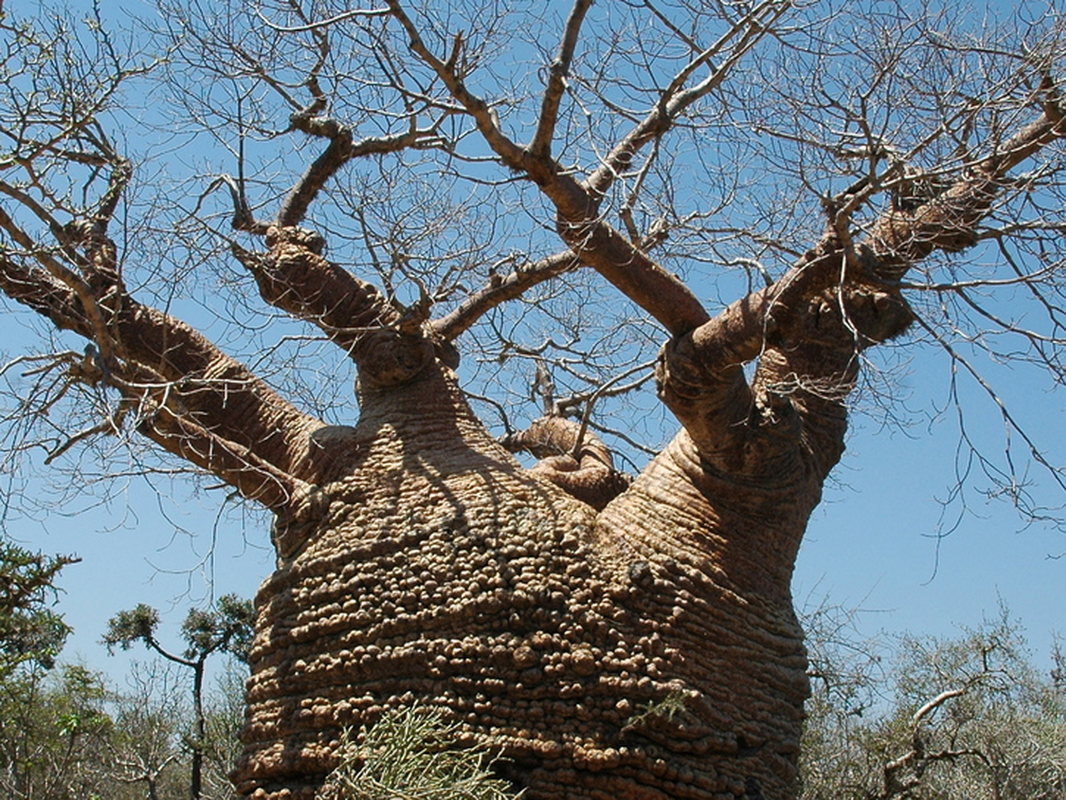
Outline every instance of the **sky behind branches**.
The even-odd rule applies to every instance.
[[[796,571],[794,593],[800,609],[827,603],[860,610],[861,630],[951,634],[955,624],[976,624],[1003,601],[1026,626],[1039,663],[1048,663],[1053,632],[1066,633],[1066,557],[1066,539],[1050,525],[1024,523],[1005,498],[991,501],[981,493],[989,486],[965,449],[959,449],[959,423],[952,400],[951,361],[933,343],[886,351],[885,362],[899,352],[906,362],[894,372],[891,420],[880,412],[876,394],[861,397],[847,452],[811,521]],[[132,477],[101,488],[115,496],[100,506],[91,492],[79,504],[48,508],[47,502],[32,516],[9,515],[5,532],[19,543],[51,553],[72,553],[84,559],[62,573],[60,608],[75,629],[66,654],[100,670],[120,674],[136,652],[109,658],[99,641],[110,615],[145,601],[163,611],[163,640],[175,632],[188,607],[231,592],[250,597],[272,568],[268,519],[225,502],[225,489],[194,490],[180,480]],[[1066,462],[1061,433],[1066,416],[1061,386],[1056,394],[1045,374],[983,360],[980,368],[1026,431],[1055,464]],[[962,425],[983,453],[1002,451],[1004,432],[999,406],[967,374],[959,373],[955,390],[968,410]],[[42,346],[23,337],[25,315],[6,315],[3,348],[11,357]],[[713,313],[717,297],[733,300],[735,292],[692,269],[691,284]],[[224,349],[235,332],[219,327],[211,315],[177,302],[176,313],[213,335],[219,329]],[[1063,502],[1048,475],[1035,466],[1024,475],[1037,485],[1036,495],[1050,505]],[[165,168],[186,168],[179,181],[207,183],[211,175],[193,175],[201,152],[179,153]],[[22,490],[45,502],[49,494],[47,468],[42,468]],[[220,316],[241,288],[212,286]],[[961,472],[968,494],[945,506]],[[349,396],[352,381],[346,376],[328,389]],[[300,171],[306,150],[284,168]],[[80,351],[82,342],[63,338],[60,346]],[[188,142],[177,139],[172,149],[180,151]],[[132,146],[141,147],[135,135],[127,134]]]

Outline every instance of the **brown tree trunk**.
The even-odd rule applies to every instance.
[[[419,702],[448,708],[464,726],[466,740],[503,746],[504,770],[533,797],[789,797],[794,790],[802,704],[806,694],[805,655],[787,591],[792,560],[820,483],[798,463],[771,486],[748,487],[702,468],[690,437],[683,432],[628,490],[600,513],[520,467],[469,412],[450,372],[436,364],[414,381],[390,389],[363,391],[363,415],[354,428],[322,428],[311,436],[321,500],[318,518],[278,518],[275,533],[280,568],[260,589],[258,631],[253,653],[245,756],[235,775],[240,792],[258,798],[311,797],[332,767],[342,728],[373,724],[387,708]],[[668,698],[681,703],[676,714],[661,705]]]

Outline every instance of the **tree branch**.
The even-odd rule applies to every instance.
[[[572,252],[566,251],[545,258],[531,264],[524,264],[505,276],[499,276],[493,273],[487,285],[465,298],[458,307],[432,323],[435,332],[446,340],[453,341],[472,326],[481,316],[506,301],[520,297],[529,288],[580,267],[582,262]]]
[[[829,234],[778,281],[735,302],[710,321],[663,348],[657,373],[660,400],[679,418],[704,457],[735,470],[750,467],[749,458],[765,458],[767,453],[748,449],[745,442],[763,426],[779,427],[773,448],[797,447],[808,438],[807,449],[825,477],[842,452],[845,417],[843,401],[853,387],[858,368],[858,354],[865,348],[900,334],[914,318],[896,288],[883,286],[860,259],[848,258],[837,239]],[[751,386],[744,374],[744,364],[760,361]],[[798,421],[800,425],[777,425],[788,418]]]
[[[1066,128],[1061,109],[1057,107],[1046,109],[1039,118],[1019,131],[991,154],[972,165],[961,178],[943,192],[912,211],[890,210],[877,219],[870,228],[865,243],[878,262],[877,273],[884,279],[899,281],[914,264],[937,250],[956,252],[976,244],[976,226],[991,210],[996,197],[1002,192],[1007,175],[1012,169],[1050,144],[1066,135]]]
[[[452,95],[463,107],[473,119],[478,129],[490,147],[503,161],[506,166],[534,176],[552,168],[547,158],[532,159],[529,151],[517,144],[503,133],[495,113],[485,101],[468,90],[464,82],[454,69],[454,59],[442,61],[432,53],[422,40],[417,27],[401,6],[399,0],[387,0],[387,5],[392,15],[404,29],[408,36],[410,50],[420,58],[437,74]]]
[[[258,502],[275,511],[291,508],[312,493],[311,485],[274,465],[258,455],[249,447],[230,440],[174,411],[166,404],[159,405],[145,413],[145,396],[129,403],[139,407],[142,417],[136,429],[173,454],[198,466],[232,485],[246,498]],[[165,389],[157,385],[154,392],[166,395]],[[124,387],[129,397],[134,387],[128,384]]]
[[[105,360],[112,358],[114,345],[97,298],[88,281],[55,258],[21,229],[4,209],[0,206],[0,227],[32,257],[42,265],[54,279],[68,288],[79,300],[82,310],[92,327],[92,334]],[[54,234],[59,238],[65,253],[75,258],[80,265],[87,268],[87,261],[79,257],[69,245],[68,238],[62,226],[42,211],[37,215],[48,223]],[[32,199],[0,181],[0,190],[22,202],[36,212],[40,208]]]
[[[735,24],[713,44],[701,52],[676,74],[667,88],[663,91],[655,108],[616,145],[584,183],[592,198],[602,198],[618,176],[628,169],[637,153],[648,143],[659,138],[669,130],[678,116],[698,100],[720,86],[734,66],[747,54],[791,4],[780,0],[765,0]],[[698,84],[686,90],[685,85],[697,69],[708,64],[725,50],[740,35],[721,67],[711,67],[710,75]]]
[[[262,296],[268,303],[318,327],[351,357],[355,358],[358,344],[366,333],[400,322],[402,311],[385,300],[374,286],[360,280],[350,273],[321,256],[322,240],[315,234],[302,229],[270,227],[267,232],[267,243],[270,249],[266,254],[253,253],[233,244],[232,249],[235,256],[255,277]]]
[[[666,271],[639,247],[601,219],[584,217],[578,221],[562,220],[558,223],[561,237],[581,259],[585,263],[591,266],[620,291],[655,318],[674,336],[683,336],[708,321],[710,317],[699,300],[676,275]],[[546,193],[553,201],[555,192],[553,187],[543,187]],[[571,181],[568,177],[559,181]]]
[[[310,475],[312,468],[306,461],[309,432],[322,423],[298,411],[236,361],[223,353],[201,334],[175,318],[124,296],[119,308],[106,320],[106,333],[115,343],[112,359],[93,358],[74,376],[83,381],[103,383],[119,390],[127,406],[141,412],[151,407],[155,421],[143,431],[170,450],[232,483],[246,495],[277,508],[300,487],[298,475]],[[42,271],[8,256],[0,257],[0,288],[10,297],[49,317],[58,327],[71,330],[95,343],[98,332],[75,292]]]
[[[347,163],[355,158],[392,153],[438,141],[434,127],[423,129],[417,128],[413,118],[409,130],[401,134],[382,137],[370,137],[354,142],[352,129],[331,119],[307,116],[302,113],[293,116],[293,128],[313,135],[328,138],[330,142],[326,149],[312,164],[288,194],[274,222],[280,227],[294,227],[304,219],[312,202],[328,181]]]
[[[549,77],[543,98],[541,110],[535,134],[529,146],[529,151],[535,158],[542,159],[549,158],[561,101],[564,94],[582,23],[589,8],[592,4],[592,0],[575,0],[567,21],[557,57],[550,66]]]
[[[512,452],[527,451],[539,459],[531,472],[548,480],[578,499],[600,510],[629,486],[631,478],[615,470],[611,453],[602,440],[587,431],[583,425],[559,416],[548,416],[534,421],[528,429],[505,437],[501,443]]]
[[[677,277],[666,271],[599,217],[596,203],[585,188],[546,154],[537,155],[518,145],[501,131],[495,114],[486,101],[470,92],[448,62],[441,61],[424,44],[414,23],[403,10],[398,0],[388,0],[389,7],[409,36],[410,48],[438,75],[454,98],[466,109],[488,145],[505,165],[530,177],[554,205],[558,213],[558,229],[561,237],[581,260],[595,269],[617,288],[652,315],[675,336],[684,335],[710,318],[701,303]]]

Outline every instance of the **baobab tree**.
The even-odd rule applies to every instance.
[[[391,709],[422,703],[459,725],[458,744],[496,747],[499,773],[534,798],[793,798],[807,663],[789,592],[792,566],[809,517],[843,451],[849,399],[885,347],[942,346],[965,372],[977,347],[1046,369],[1062,382],[1062,18],[1053,8],[1025,6],[1019,19],[965,31],[957,10],[878,3],[576,2],[564,14],[546,4],[270,2],[166,2],[123,42],[104,19],[46,27],[5,18],[0,289],[89,344],[33,363],[34,399],[55,418],[60,402],[95,417],[52,433],[50,458],[58,462],[104,436],[143,437],[271,512],[278,569],[260,587],[237,790],[253,798],[312,797],[336,763],[343,730],[371,726]],[[212,340],[176,313],[197,292],[232,321]],[[665,447],[643,440],[652,374],[655,399],[680,425]],[[358,417],[346,416],[344,372],[311,352],[327,342],[355,365]],[[981,461],[1027,513],[1039,514],[1009,466]],[[617,446],[652,454],[635,479],[614,464]],[[1062,474],[1017,427],[1031,461],[1061,490]],[[309,325],[263,336],[279,316]],[[1031,320],[1000,304],[1006,296],[1033,309]]]

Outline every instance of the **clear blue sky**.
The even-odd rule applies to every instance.
[[[1025,624],[1039,662],[1046,663],[1053,632],[1066,633],[1066,561],[1051,558],[1066,551],[1066,536],[1038,524],[1025,528],[1006,502],[985,502],[979,480],[971,488],[969,511],[951,534],[941,539],[941,506],[936,502],[952,489],[958,437],[951,413],[934,413],[948,399],[947,362],[931,350],[916,354],[907,383],[913,388],[907,416],[915,424],[907,431],[880,427],[874,418],[858,416],[847,454],[811,523],[796,571],[795,594],[799,607],[827,602],[865,610],[859,625],[869,635],[881,630],[950,635],[958,624],[975,624],[1004,601]],[[15,519],[6,532],[20,543],[49,552],[78,554],[83,561],[64,570],[59,608],[75,629],[65,654],[105,671],[121,675],[131,657],[144,658],[143,651],[109,658],[99,640],[111,614],[145,601],[164,612],[163,640],[176,630],[188,606],[230,591],[249,597],[272,567],[267,518],[219,514],[223,490],[192,497],[187,489],[160,500],[150,487],[134,479],[128,493],[105,505],[68,516],[59,509],[35,520]],[[1015,375],[1008,365],[991,374],[1029,430],[1060,464],[1066,462],[1062,434],[1066,421],[1063,391],[1051,392],[1045,378]],[[1003,432],[995,408],[970,385],[970,429],[995,449]],[[14,356],[26,348],[18,316],[6,316],[2,348]],[[1031,477],[1047,489],[1049,478],[1034,469]],[[193,533],[175,532],[175,525]]]

